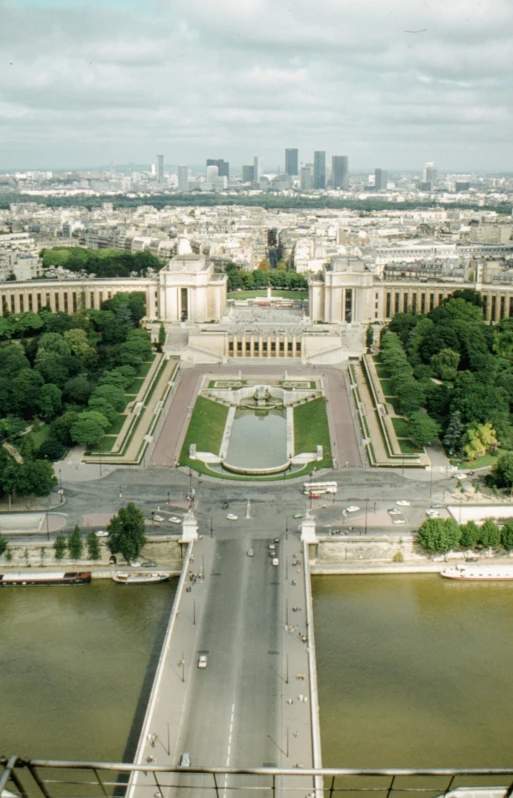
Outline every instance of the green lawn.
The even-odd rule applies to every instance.
[[[392,381],[389,379],[380,379],[381,386],[384,393],[386,397],[394,397],[394,391]]]
[[[180,465],[185,465],[197,468],[196,461],[189,459],[189,449],[191,444],[195,443],[199,451],[209,452],[217,454],[220,448],[229,408],[226,406],[200,396],[196,401],[184,442],[180,458]]]
[[[492,466],[502,452],[500,449],[494,454],[487,454],[472,461],[461,461],[451,460],[452,464],[457,466],[457,470],[475,470],[477,469]]]
[[[139,377],[135,379],[134,379],[133,383],[129,386],[127,390],[127,394],[136,395],[139,391],[142,386],[144,381],[144,377]]]
[[[119,414],[114,422],[111,425],[108,432],[109,435],[117,435],[120,431],[126,419],[126,416]]]
[[[404,454],[409,454],[420,453],[424,450],[417,446],[409,439],[400,438],[402,439],[398,439],[399,446],[401,450]]]
[[[398,438],[409,438],[408,425],[406,419],[401,417],[392,417],[392,423],[394,427],[396,434]]]
[[[308,452],[315,452],[317,445],[322,445],[324,457],[315,467],[319,469],[332,466],[330,439],[325,400],[322,396],[312,401],[294,408],[294,429],[295,453]]]
[[[267,297],[267,291],[265,288],[260,290],[240,291],[231,292],[227,294],[228,299],[234,299],[243,300],[255,298]],[[271,297],[289,298],[303,301],[308,299],[308,291],[297,291],[281,289],[273,289],[271,293]]]
[[[396,415],[401,415],[401,409],[399,404],[399,400],[395,397],[386,397],[386,402],[391,405]]]
[[[152,355],[150,360],[143,363],[138,370],[138,377],[142,377],[144,378],[147,374],[152,364],[155,357],[155,355]]]
[[[93,448],[89,449],[85,454],[93,455],[99,452],[110,452],[112,449],[117,439],[117,435],[104,435],[101,440],[99,444]]]
[[[42,423],[34,420],[33,428],[29,434],[33,442],[35,448],[38,449],[42,444],[45,441],[49,438],[50,434],[50,428],[49,424]],[[17,440],[19,443],[22,439],[22,438]]]
[[[384,365],[376,364],[376,371],[380,379],[390,379],[390,374],[388,370]]]

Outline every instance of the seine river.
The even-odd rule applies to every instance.
[[[513,645],[513,584],[454,584],[432,575],[409,576],[315,577],[314,598],[324,766],[350,767],[493,766],[511,765],[513,745]],[[42,758],[120,760],[129,758],[156,664],[166,620],[172,604],[176,583],[128,588],[101,579],[88,587],[0,589],[0,670],[2,677],[0,753]]]

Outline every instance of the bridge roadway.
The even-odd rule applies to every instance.
[[[188,751],[192,767],[255,767],[308,768],[314,766],[308,651],[306,599],[302,546],[297,534],[282,535],[278,547],[279,566],[273,566],[268,547],[273,538],[273,532],[255,529],[252,523],[250,533],[237,529],[220,539],[202,538],[189,552],[168,631],[140,739],[136,762],[178,766],[183,753]],[[166,776],[165,783],[175,783],[176,788],[160,788],[163,798],[189,794],[214,795],[212,777],[181,773]],[[230,787],[252,786],[251,795],[258,795],[253,776],[221,776],[219,785],[221,795],[230,795]],[[133,796],[153,798],[156,785],[149,773],[135,779]],[[294,778],[294,791],[286,794],[306,796],[313,788],[312,777]],[[197,667],[199,652],[207,652],[208,664],[204,670]],[[270,785],[262,776],[256,783]],[[253,558],[247,555],[249,547],[254,550]],[[195,785],[191,791],[182,788]],[[191,573],[199,576],[191,581]]]

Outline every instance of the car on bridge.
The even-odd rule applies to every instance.
[[[272,565],[274,566],[278,566],[279,564],[279,558],[275,557],[272,560]]]
[[[197,667],[201,669],[205,669],[207,666],[208,662],[208,658],[207,653],[203,652],[200,652],[199,655],[198,660]]]
[[[185,752],[181,755],[179,765],[181,767],[190,767],[191,764],[190,755],[188,752]]]

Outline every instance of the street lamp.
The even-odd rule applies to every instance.
[[[368,504],[369,500],[367,497],[365,500],[365,525],[364,534],[367,535],[368,526],[367,521],[368,523]]]

